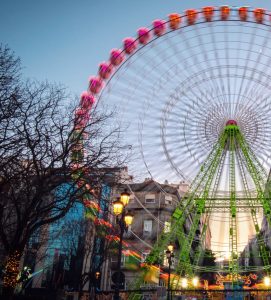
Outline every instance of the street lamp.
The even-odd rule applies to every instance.
[[[122,248],[122,244],[124,231],[127,231],[129,225],[131,225],[133,221],[133,216],[127,212],[125,208],[128,204],[130,199],[130,194],[125,190],[122,194],[121,192],[121,197],[114,202],[113,203],[113,212],[116,216],[116,220],[118,225],[119,225],[120,230],[119,241],[118,253],[117,270],[117,282],[115,286],[114,300],[119,300],[120,298],[119,294],[120,288],[120,282],[121,266]]]
[[[169,244],[167,248],[168,248],[166,252],[166,255],[168,262],[169,267],[168,272],[168,281],[167,296],[167,300],[170,300],[171,296],[170,298],[170,277],[171,273],[172,259],[174,256],[173,249],[174,249],[173,245]]]
[[[95,277],[94,280],[94,299],[96,300],[97,291],[98,291],[100,276],[102,274],[98,271],[96,271],[94,277]]]
[[[266,287],[269,287],[270,285],[270,277],[266,276],[265,278],[264,276],[264,283]]]
[[[197,287],[199,282],[199,278],[198,277],[194,277],[192,280],[193,286],[196,288]]]
[[[183,278],[181,284],[182,288],[184,288],[184,289],[188,287],[188,282],[187,278]]]

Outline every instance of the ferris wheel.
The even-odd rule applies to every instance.
[[[206,7],[199,11],[188,9],[184,15],[170,14],[167,21],[155,20],[151,28],[139,28],[137,37],[124,39],[122,49],[112,49],[109,61],[100,64],[98,76],[90,78],[90,91],[94,94],[98,101],[115,108],[119,111],[118,120],[122,120],[125,131],[124,140],[133,147],[137,167],[131,166],[131,171],[147,177],[151,177],[160,182],[166,180],[173,182],[183,180],[191,182],[203,162],[217,140],[227,121],[231,119],[236,120],[251,147],[267,171],[270,169],[271,138],[270,109],[270,64],[271,60],[270,23],[269,15],[262,8],[251,11],[245,7],[234,9],[224,6],[218,9]]]
[[[199,10],[189,9],[183,14],[171,13],[166,20],[154,20],[150,28],[143,27],[139,28],[135,37],[124,38],[122,47],[111,51],[109,60],[100,64],[97,75],[90,78],[88,92],[82,94],[81,107],[87,107],[87,103],[96,103],[117,111],[117,118],[125,129],[123,137],[126,143],[132,146],[133,162],[129,167],[131,173],[137,175],[139,181],[149,176],[157,182],[169,181],[173,183],[184,181],[193,186],[201,171],[208,166],[219,180],[214,180],[208,186],[208,193],[220,197],[230,197],[234,191],[236,204],[230,204],[230,217],[225,220],[223,214],[209,212],[210,221],[214,224],[229,222],[226,230],[230,232],[230,223],[237,217],[232,212],[238,205],[235,197],[258,197],[260,189],[264,189],[271,165],[271,38],[271,15],[261,8],[251,9],[247,7],[233,8],[226,6],[216,8],[208,6]],[[231,243],[237,243],[231,249],[232,254],[245,245],[246,241],[235,242],[241,238],[235,232],[236,236]],[[246,215],[237,222],[253,222],[257,229],[258,220]],[[206,190],[206,181],[203,180],[197,185]],[[250,213],[252,203],[248,202],[247,207]],[[223,142],[223,151],[217,150]],[[261,173],[261,177],[254,177],[257,172]],[[260,205],[264,207],[267,202],[261,201]],[[219,167],[222,160],[225,167]],[[264,208],[264,215],[270,210]],[[245,176],[246,170],[251,176]]]

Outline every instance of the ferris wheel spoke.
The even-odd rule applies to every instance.
[[[251,56],[251,52],[250,49],[249,49],[246,54],[245,61],[245,65],[243,69],[243,72],[241,82],[239,88],[237,102],[237,106],[238,106],[243,90],[245,74],[248,72],[249,61]],[[249,45],[252,47],[255,34],[256,34],[257,27],[255,25],[250,36]],[[235,109],[234,113],[236,113],[236,109]],[[236,108],[236,106],[234,107]]]
[[[261,38],[260,44],[259,41],[257,45],[255,42],[255,38],[259,38],[258,34],[257,36],[256,34],[254,38],[254,46],[255,48],[255,44],[258,48],[258,52],[257,57],[255,60],[254,66],[253,67],[254,69],[259,68],[262,64],[261,65],[261,60],[262,60],[267,56],[270,63],[271,59],[271,57],[267,54],[269,53],[271,49],[270,46],[268,48],[268,43],[270,39],[270,32],[269,30],[265,32],[265,36],[260,36]],[[255,82],[254,84],[250,85],[247,84],[246,89],[248,94],[256,88],[260,88],[259,87]],[[254,74],[257,75],[259,75],[258,76],[257,80],[261,82],[263,74],[267,71],[268,72],[269,67],[266,71],[266,69],[262,69],[262,72],[258,74]]]

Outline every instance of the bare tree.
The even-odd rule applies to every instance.
[[[101,185],[109,167],[121,166],[123,162],[120,158],[119,130],[118,126],[111,127],[109,120],[112,115],[104,111],[100,111],[98,107],[92,108],[91,117],[85,111],[85,102],[81,103],[81,107],[77,110],[68,100],[69,96],[61,86],[53,85],[48,83],[24,82],[20,79],[20,62],[7,47],[0,46],[0,53],[0,115],[1,120],[0,127],[0,245],[6,257],[4,281],[4,289],[7,294],[12,294],[18,273],[19,261],[31,235],[40,228],[61,218],[66,214],[76,201],[87,201],[92,190]]]

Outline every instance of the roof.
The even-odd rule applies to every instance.
[[[170,185],[171,184],[161,184],[155,181],[150,179],[151,180],[145,180],[145,181],[141,183],[137,183],[131,184],[129,185],[132,191],[135,192],[161,192],[161,191],[172,194],[177,194],[178,190],[178,188]]]

